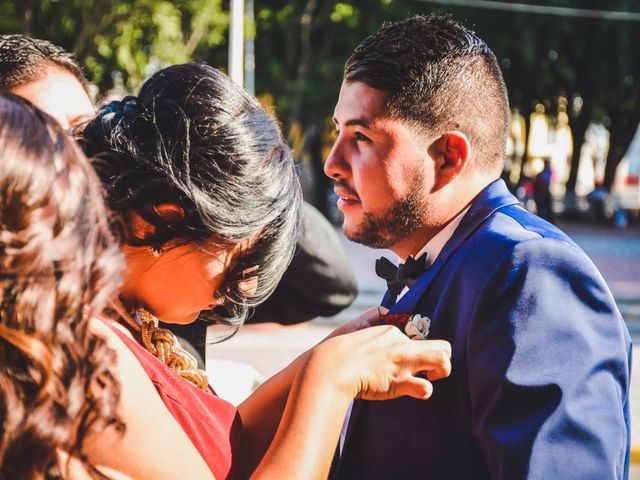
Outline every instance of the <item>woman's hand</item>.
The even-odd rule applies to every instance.
[[[451,345],[444,340],[410,340],[396,327],[384,325],[369,328],[331,338],[314,349],[305,368],[305,377],[310,375],[329,376],[346,395],[371,400],[383,400],[406,396],[423,399],[429,398],[433,391],[432,381],[450,376],[451,368]],[[365,323],[369,317],[370,311],[362,315]],[[426,375],[415,376],[424,371]]]
[[[380,315],[388,313],[388,309],[380,306],[368,309],[358,316],[335,329],[325,340],[335,337],[371,327],[380,325]]]
[[[354,397],[372,400],[385,400],[407,395],[413,397],[423,399],[429,398],[433,390],[430,381],[449,376],[451,369],[450,359],[451,348],[448,342],[436,340],[411,341],[396,327],[386,325],[369,328],[331,338],[314,348],[307,357],[301,358],[301,365],[291,388],[284,411],[274,438],[252,477],[257,479],[286,478],[327,478],[333,454],[349,404]],[[425,371],[427,379],[414,376]]]

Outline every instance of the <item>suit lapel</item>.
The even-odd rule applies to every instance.
[[[387,290],[382,300],[381,305],[382,306],[386,308],[391,309],[394,304],[395,304],[396,298],[398,296],[394,296],[389,290]]]
[[[417,304],[428,289],[432,282],[451,256],[462,247],[465,241],[496,211],[501,208],[519,203],[517,199],[509,192],[504,182],[500,178],[487,186],[474,200],[471,206],[452,236],[446,244],[436,260],[426,271],[406,294],[390,309],[390,313],[406,313],[413,312]]]

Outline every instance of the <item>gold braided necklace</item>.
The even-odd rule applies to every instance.
[[[127,312],[119,302],[110,302],[111,306],[128,325],[140,334],[142,343],[145,349],[176,373],[193,385],[205,391],[208,389],[207,373],[197,367],[197,361],[191,354],[183,349],[172,332],[158,326],[158,319],[147,311],[141,308],[134,311],[135,318]]]

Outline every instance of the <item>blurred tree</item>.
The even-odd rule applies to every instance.
[[[113,86],[112,73],[119,72],[124,83],[129,90],[135,89],[141,81],[154,71],[169,64],[188,61],[195,55],[206,54],[206,50],[226,42],[226,31],[228,27],[228,13],[222,7],[222,0],[179,0],[169,1],[147,0],[120,0],[116,2],[108,2],[100,0],[24,0],[20,2],[0,0],[0,31],[7,33],[21,33],[49,40],[73,52],[86,69],[90,80],[104,90]]]
[[[511,104],[527,119],[535,103],[541,101],[552,114],[558,95],[563,94],[573,102],[571,123],[575,147],[569,190],[575,185],[580,147],[590,121],[604,122],[611,130],[611,146],[606,171],[606,187],[611,184],[616,167],[640,119],[640,35],[638,22],[546,15],[524,12],[497,11],[460,6],[443,6],[424,0],[292,0],[255,0],[255,25],[249,25],[249,32],[255,32],[256,86],[258,96],[270,100],[295,148],[296,157],[308,166],[320,187],[311,201],[325,209],[324,194],[328,184],[322,172],[322,164],[331,143],[331,117],[340,86],[344,62],[356,45],[385,22],[392,22],[412,15],[439,12],[449,13],[477,31],[496,53],[508,86]],[[228,0],[120,0],[113,2],[98,0],[0,0],[0,31],[25,33],[47,39],[75,52],[92,80],[104,91],[120,78],[128,90],[132,90],[147,76],[167,64],[191,60],[204,61],[217,66],[226,66],[226,36],[228,25]],[[518,0],[523,3],[552,5],[562,7],[640,12],[638,0]]]
[[[542,102],[552,114],[558,95],[565,95],[572,103],[571,127],[575,147],[573,153],[567,189],[570,194],[575,188],[580,151],[588,125],[592,122],[604,123],[611,132],[611,144],[605,172],[604,186],[609,189],[613,182],[616,168],[628,146],[640,120],[640,111],[637,107],[640,97],[640,27],[637,21],[619,21],[573,16],[561,16],[481,10],[462,7],[450,7],[446,9],[456,18],[466,19],[488,43],[499,59],[509,91],[511,106],[518,107],[527,120],[536,102]],[[553,0],[552,6],[607,11],[640,12],[640,5],[635,0]],[[521,0],[519,3],[544,4],[538,0]]]

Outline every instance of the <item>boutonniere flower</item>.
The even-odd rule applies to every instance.
[[[386,324],[395,326],[401,330],[410,338],[416,340],[424,340],[428,337],[431,320],[427,316],[423,316],[418,314],[382,314],[380,317],[383,323]]]

